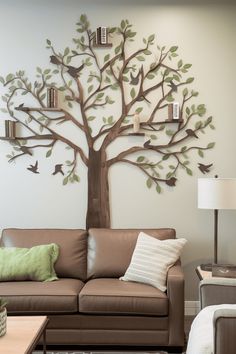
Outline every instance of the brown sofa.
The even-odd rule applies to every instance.
[[[41,244],[56,243],[60,246],[60,254],[55,266],[59,280],[51,282],[17,281],[9,282],[0,282],[0,296],[8,300],[8,315],[29,315],[46,314],[50,319],[47,332],[47,343],[56,345],[137,346],[161,346],[182,347],[184,343],[184,279],[180,262],[170,268],[168,272],[166,294],[154,287],[140,283],[119,281],[119,277],[124,274],[129,264],[140,230],[136,229],[117,230],[111,229],[72,230],[60,229],[11,229],[3,230],[0,246],[9,247],[30,247]],[[175,238],[175,229],[142,229],[148,234],[160,239]]]

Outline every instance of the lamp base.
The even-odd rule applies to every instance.
[[[210,263],[205,263],[207,264],[201,264],[200,266],[201,270],[205,271],[212,272],[212,269],[215,264],[213,263],[214,264]]]

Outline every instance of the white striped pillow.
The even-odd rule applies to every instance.
[[[181,251],[187,240],[183,238],[175,239],[159,240],[140,231],[130,264],[126,271],[124,276],[120,277],[120,280],[144,283],[154,286],[162,291],[166,291],[166,278],[168,269],[177,261],[180,256]]]

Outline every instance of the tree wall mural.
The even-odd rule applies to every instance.
[[[46,47],[50,52],[50,67],[45,69],[37,67],[35,81],[31,82],[23,69],[0,78],[6,92],[2,97],[5,107],[0,109],[21,127],[20,132],[15,139],[9,140],[13,150],[7,155],[9,162],[17,161],[26,154],[29,158],[28,171],[36,174],[40,173],[38,160],[34,158],[35,150],[45,148],[45,157],[50,159],[57,144],[62,143],[68,150],[68,160],[55,164],[51,171],[53,175],[61,174],[63,185],[79,182],[78,165],[83,163],[88,171],[88,199],[86,227],[110,227],[109,189],[108,176],[110,167],[118,163],[124,163],[133,166],[143,173],[147,188],[153,188],[160,194],[165,187],[174,187],[181,175],[180,169],[191,176],[192,172],[190,159],[194,151],[203,159],[206,151],[214,147],[213,141],[205,145],[200,145],[200,136],[209,128],[214,129],[211,116],[206,118],[206,105],[193,103],[199,93],[190,88],[194,78],[187,75],[191,65],[178,57],[178,46],[161,47],[156,42],[154,33],[144,39],[140,49],[133,49],[133,44],[136,34],[128,20],[122,20],[120,26],[107,29],[114,47],[101,49],[94,46],[95,32],[91,29],[86,14],[81,16],[76,28],[77,34],[73,41],[72,47],[66,47],[63,52],[58,51],[48,38]],[[65,101],[58,107],[47,107],[47,90],[51,87],[56,88]],[[61,128],[70,124],[84,136],[86,144],[68,138]],[[173,101],[179,101],[179,119],[175,121],[168,119],[168,109]],[[112,156],[108,155],[109,146],[120,141],[120,151]],[[141,121],[139,133],[133,133],[133,119],[138,115]],[[198,167],[202,173],[208,173],[212,164],[199,162]],[[123,139],[129,139],[128,146],[122,143]]]

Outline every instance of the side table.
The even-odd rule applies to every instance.
[[[206,271],[202,270],[200,266],[199,265],[196,269],[196,272],[200,280],[212,278],[212,271]]]

